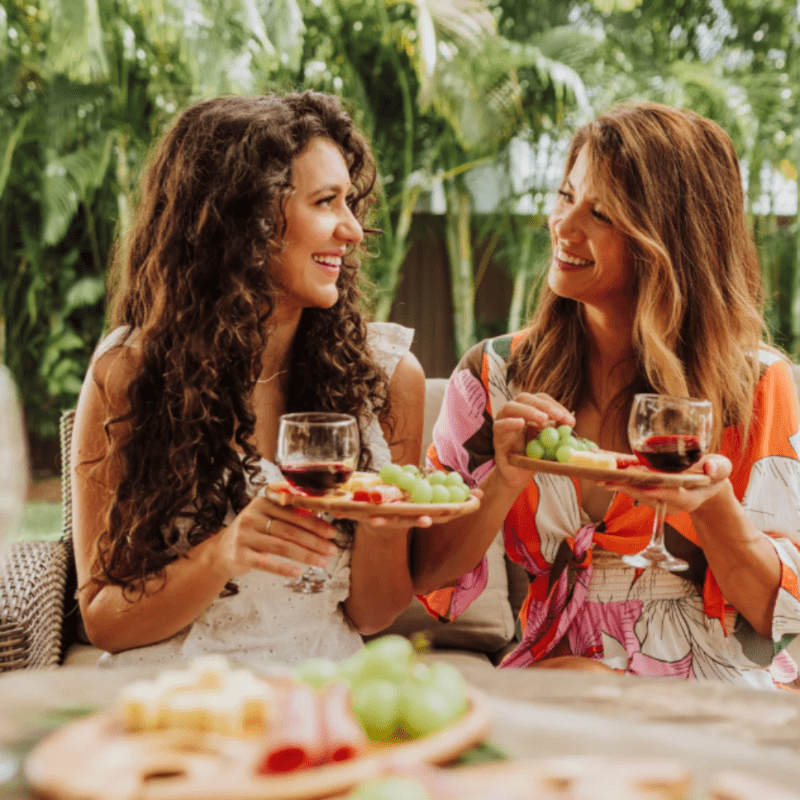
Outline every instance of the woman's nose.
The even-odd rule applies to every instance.
[[[557,238],[573,241],[580,238],[584,235],[581,223],[583,217],[574,206],[573,208],[563,209],[554,212],[550,215],[548,226],[551,232]]]
[[[362,226],[348,205],[341,218],[337,230],[339,238],[352,244],[358,244],[364,239],[364,234]]]

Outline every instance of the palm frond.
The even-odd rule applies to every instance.
[[[63,74],[78,82],[90,82],[101,79],[107,79],[109,75],[109,67],[104,48],[100,12],[97,0],[53,0],[52,10],[53,30],[59,32],[52,37],[49,62],[53,74]]]

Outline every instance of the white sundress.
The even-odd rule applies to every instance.
[[[341,605],[349,594],[351,549],[348,541],[331,560],[327,569],[331,577],[322,592],[314,594],[296,594],[284,586],[286,577],[256,570],[235,578],[238,594],[218,598],[191,624],[167,640],[158,643],[113,654],[104,653],[99,662],[100,666],[120,666],[154,664],[187,659],[210,653],[224,654],[240,663],[262,666],[277,663],[293,664],[311,657],[324,657],[341,661],[364,646],[361,637],[348,621]],[[368,328],[368,344],[373,356],[390,378],[398,363],[409,350],[414,331],[394,323],[369,323]],[[391,454],[377,419],[373,416],[366,432],[366,439],[371,449],[374,469],[391,462]],[[269,483],[283,478],[275,464],[263,458],[260,463],[262,474]],[[116,329],[98,346],[97,356],[118,344],[125,329]],[[233,520],[232,512],[225,524]]]

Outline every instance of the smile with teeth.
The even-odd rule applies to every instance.
[[[574,266],[588,266],[595,262],[589,260],[581,259],[559,248],[556,253],[556,259],[561,262]]]
[[[337,268],[342,266],[342,257],[340,256],[315,254],[311,256],[315,262],[324,266]]]

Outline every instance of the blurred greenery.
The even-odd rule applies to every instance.
[[[92,350],[104,326],[107,264],[115,236],[128,226],[130,195],[149,145],[176,111],[208,95],[309,87],[342,95],[373,142],[385,191],[376,223],[386,231],[371,267],[378,318],[388,318],[411,243],[413,210],[435,189],[443,198],[453,303],[455,349],[459,354],[486,329],[509,330],[522,322],[542,265],[545,182],[540,170],[532,185],[519,185],[510,149],[524,141],[535,148],[558,141],[576,125],[621,98],[647,98],[692,108],[718,121],[730,132],[749,173],[749,209],[757,211],[762,167],[795,179],[800,161],[799,49],[800,7],[795,0],[251,0],[71,0],[5,0],[0,9],[0,349],[20,388],[30,429],[39,439],[56,436],[59,410],[73,405]],[[768,204],[753,221],[763,259],[771,325],[782,345],[799,354],[796,318],[799,229],[796,217],[780,220]],[[475,324],[475,290],[488,264],[486,253],[513,278],[513,297],[506,319]],[[469,179],[491,163],[508,189],[489,214],[478,216]]]
[[[25,504],[21,528],[19,535],[20,540],[54,540],[59,538],[61,534],[61,502],[31,501]]]

